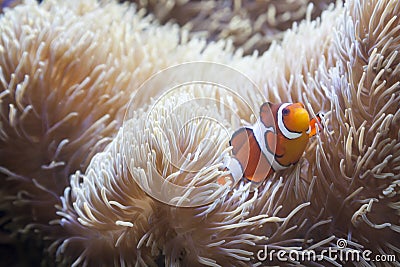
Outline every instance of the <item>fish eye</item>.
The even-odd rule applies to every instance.
[[[282,111],[283,116],[285,116],[289,115],[290,111],[290,110],[286,108],[285,107]]]

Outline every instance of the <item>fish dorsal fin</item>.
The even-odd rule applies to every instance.
[[[273,104],[269,102],[266,102],[262,104],[260,108],[260,119],[265,126],[265,127],[270,128],[268,127],[273,127],[275,131],[275,121],[274,112],[272,109]]]
[[[270,130],[269,130],[264,133],[265,143],[267,150],[273,155],[277,155],[275,156],[279,157],[283,156],[284,152],[280,146],[278,144],[276,126],[276,121],[275,123],[277,108],[278,110],[279,105],[273,104],[269,102],[266,102],[261,105],[260,110],[260,119],[267,129],[272,129]]]

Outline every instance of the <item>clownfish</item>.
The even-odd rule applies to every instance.
[[[309,114],[302,103],[286,103],[274,104],[267,102],[261,105],[259,117],[255,123],[249,127],[243,127],[234,132],[230,141],[233,156],[228,158],[228,162],[225,163],[225,167],[230,171],[230,175],[218,179],[218,184],[224,184],[230,179],[234,186],[242,177],[252,182],[252,188],[257,187],[270,175],[274,172],[283,170],[297,163],[303,154],[310,138],[315,135],[317,131],[317,127],[322,131],[322,114],[317,114],[316,118],[310,119]]]

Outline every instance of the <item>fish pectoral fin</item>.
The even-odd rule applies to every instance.
[[[285,152],[285,148],[280,144],[279,139],[278,141],[275,152],[275,157],[279,157],[279,158],[284,156],[286,151]]]
[[[279,145],[278,139],[277,135],[274,133],[270,131],[265,132],[265,136],[267,148],[271,153],[278,157],[282,157],[283,156],[285,152],[283,147]]]

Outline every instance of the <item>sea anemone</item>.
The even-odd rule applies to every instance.
[[[229,38],[233,40],[233,44],[244,51],[244,54],[251,54],[256,50],[263,52],[267,50],[273,41],[281,40],[285,31],[291,28],[293,24],[309,17],[314,19],[321,15],[322,11],[326,9],[330,3],[334,3],[336,1],[328,0],[311,1],[309,0],[285,0],[251,1],[246,0],[238,1],[170,1],[139,0],[141,1],[131,1],[151,12],[162,24],[172,20],[184,28],[190,29],[190,36],[197,37],[205,37],[209,41]]]
[[[0,13],[4,12],[3,11],[3,9],[7,8],[14,7],[19,4],[21,4],[22,1],[18,0],[1,0],[0,3]]]
[[[48,252],[46,261],[50,263],[98,266],[156,265],[162,261],[167,265],[186,266],[238,266],[282,263],[275,253],[263,264],[257,254],[264,249],[301,251],[307,249],[319,252],[346,242],[347,248],[359,251],[370,250],[374,254],[395,255],[394,263],[399,264],[400,109],[399,2],[392,0],[381,1],[355,0],[329,7],[317,20],[307,19],[284,33],[281,43],[273,43],[263,55],[243,56],[241,48],[235,51],[230,41],[207,42],[172,24],[161,25],[132,5],[92,1],[48,1],[41,4],[30,2],[5,11],[0,18],[0,167],[2,227],[15,237],[18,232],[32,239],[34,231]],[[242,123],[251,123],[255,118],[250,114],[266,100],[273,102],[303,101],[312,115],[319,111],[325,112],[324,129],[310,143],[298,164],[288,170],[276,173],[252,193],[249,183],[241,182],[232,189],[227,186],[214,187],[212,181],[226,174],[222,167],[224,158],[230,154],[229,136]],[[226,90],[210,84],[185,84],[168,94],[159,95],[155,87],[141,95],[140,85],[160,70],[180,63],[199,60],[223,63],[240,71],[254,82],[255,87],[234,86],[231,91],[244,98],[231,97]],[[196,191],[190,198],[204,200],[206,204],[193,207],[179,207],[185,200],[185,191],[171,206],[145,192],[154,187],[159,176],[182,186],[210,184],[216,194]],[[320,259],[286,260],[286,264],[345,264],[345,260],[326,256]],[[215,72],[220,80],[234,79],[230,74]],[[355,265],[372,265],[377,263],[360,260]],[[204,73],[206,69],[198,68],[192,72]],[[251,109],[244,108],[243,99]],[[135,105],[128,105],[132,97]]]

